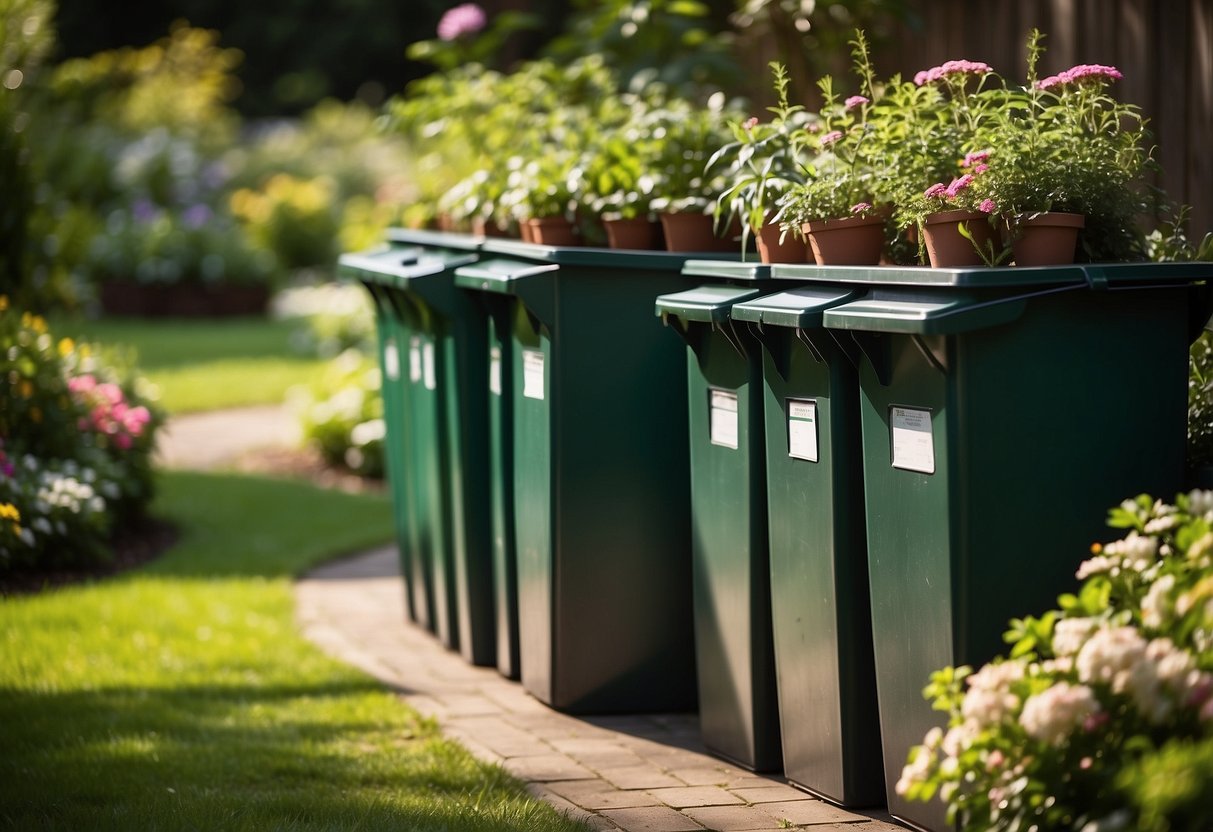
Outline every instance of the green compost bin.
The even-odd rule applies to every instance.
[[[497,321],[508,325],[511,381],[502,391],[512,421],[513,487],[521,678],[525,689],[544,703],[569,713],[650,712],[690,709],[695,704],[695,666],[691,616],[689,514],[684,370],[681,352],[650,316],[653,294],[685,286],[679,271],[687,257],[675,254],[553,247],[486,239],[481,262],[457,270],[457,285],[505,301]]]
[[[754,771],[778,771],[782,765],[770,610],[761,389],[761,346],[729,318],[732,306],[760,295],[765,282],[756,278],[763,268],[737,263],[724,266],[733,280],[725,283],[709,263],[706,269],[690,263],[682,273],[701,280],[705,269],[716,282],[656,298],[656,314],[686,341],[685,383],[687,394],[691,482],[694,611],[700,723],[704,745],[713,753]]]
[[[409,509],[412,572],[423,571],[429,587],[429,620],[442,643],[475,664],[494,664],[496,645],[489,542],[487,385],[488,371],[483,310],[466,294],[455,288],[453,268],[476,261],[477,238],[395,230],[389,237],[395,242],[415,245],[426,268],[387,264],[377,257],[368,262],[350,254],[341,260],[346,271],[380,272],[379,284],[386,285],[398,325],[397,347],[402,351],[396,369],[400,388],[391,397],[401,402],[402,441],[398,450]]]
[[[776,267],[777,277],[853,282],[869,289],[868,297],[825,311],[824,326],[852,339],[863,354],[859,376],[865,496],[875,662],[888,806],[894,815],[924,829],[946,829],[942,803],[910,803],[892,792],[910,748],[943,719],[921,695],[932,671],[948,665],[981,664],[1005,647],[1001,637],[1010,619],[1050,608],[1059,593],[1075,587],[1074,571],[1093,541],[1103,538],[1106,509],[1137,493],[1172,494],[1183,486],[1189,342],[1208,313],[1206,288],[1193,286],[1213,274],[1211,264],[1114,264],[1049,268],[943,269]]]
[[[734,306],[730,315],[736,325],[745,325],[763,346],[762,373],[771,599],[784,772],[789,782],[845,807],[883,805],[884,785],[876,695],[864,520],[857,347],[848,336],[840,345],[822,323],[825,311],[863,296],[864,290],[822,283],[769,295]]]

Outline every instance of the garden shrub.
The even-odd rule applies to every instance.
[[[106,558],[109,535],[138,518],[153,495],[151,461],[156,431],[163,420],[146,386],[118,356],[104,356],[94,348],[65,338],[56,340],[42,317],[16,308],[0,294],[0,518],[0,572],[29,567],[57,567],[87,564]]]
[[[327,463],[345,467],[363,476],[382,477],[385,471],[384,454],[385,425],[382,399],[380,395],[381,379],[378,366],[364,354],[352,349],[344,352],[330,363],[319,381],[309,389],[297,389],[292,397],[292,403],[301,421],[305,441],[317,448]]]
[[[1188,464],[1195,467],[1213,465],[1213,332],[1206,330],[1190,347],[1189,403],[1188,424]]]

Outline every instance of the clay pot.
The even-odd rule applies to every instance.
[[[660,228],[657,223],[646,218],[603,220],[603,226],[605,230],[609,247],[613,249],[646,250],[654,250],[660,248]]]
[[[1078,235],[1085,224],[1085,217],[1080,214],[1057,212],[1049,212],[1022,219],[1017,223],[1017,233],[1010,239],[1015,266],[1040,266],[1069,264],[1074,262]]]
[[[535,241],[532,227],[530,224],[530,220],[521,220],[519,223],[519,235],[523,242],[530,243],[534,243]]]
[[[553,217],[533,218],[526,221],[530,228],[532,238],[531,242],[541,245],[556,247],[580,246],[573,224],[566,217]]]
[[[477,236],[501,238],[510,236],[507,230],[498,224],[496,220],[491,220],[481,217],[477,217],[472,220],[472,233]]]
[[[867,216],[805,222],[802,227],[817,265],[876,265],[880,260],[884,243],[884,218],[880,216]]]
[[[953,210],[928,215],[924,220],[923,230],[930,266],[939,268],[981,266],[986,264],[972,242],[961,235],[958,226],[963,222],[976,243],[984,251],[988,251],[991,242],[995,240],[994,230],[990,225],[988,215],[976,211]]]
[[[725,237],[716,237],[714,233],[714,218],[707,214],[685,213],[661,213],[660,220],[664,232],[667,250],[673,252],[723,252],[732,251],[738,247],[732,238],[740,233],[740,227],[736,225],[736,230],[731,226]]]
[[[761,262],[765,264],[778,263],[805,263],[810,261],[810,253],[807,241],[788,232],[781,244],[780,240],[781,232],[779,225],[768,223],[758,230],[756,237],[756,243]]]

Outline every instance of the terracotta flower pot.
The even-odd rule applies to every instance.
[[[732,226],[724,238],[716,237],[714,233],[714,219],[711,215],[691,213],[661,213],[660,218],[666,241],[666,250],[674,252],[699,252],[732,251],[739,246],[731,238],[740,233],[739,225],[734,235]]]
[[[480,236],[502,238],[509,236],[508,231],[494,220],[490,220],[482,217],[477,217],[472,220],[472,234]]]
[[[541,245],[559,247],[579,246],[580,242],[577,237],[573,224],[564,217],[545,217],[528,219],[526,223],[530,228],[532,238],[531,242]]]
[[[867,216],[815,221],[803,223],[803,230],[807,238],[817,265],[876,265],[880,260],[884,243],[884,218],[880,216]]]
[[[529,220],[521,220],[519,223],[519,234],[522,241],[528,243],[535,243],[533,230]]]
[[[1019,220],[1017,233],[1011,240],[1013,258],[1016,266],[1040,266],[1070,264],[1074,262],[1078,234],[1085,224],[1085,217],[1080,214],[1057,212],[1050,212]]]
[[[781,232],[779,225],[768,223],[758,230],[756,237],[757,247],[761,262],[766,264],[775,263],[807,263],[810,258],[809,248],[806,240],[798,238],[793,233],[787,233],[781,244],[780,240]]]
[[[660,228],[657,223],[646,218],[604,220],[603,224],[606,234],[609,247],[615,249],[644,250],[654,250],[660,248]]]
[[[985,252],[995,239],[994,230],[990,225],[988,215],[973,211],[953,210],[928,215],[924,221],[923,232],[930,265],[938,268],[980,266],[986,264],[974,246],[974,241]],[[967,224],[967,229],[975,241],[968,240],[960,234],[959,226],[962,222]]]

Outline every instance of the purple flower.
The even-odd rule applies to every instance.
[[[987,198],[979,204],[978,208],[982,213],[991,214],[997,212],[997,207],[992,199]]]
[[[2,463],[0,463],[0,472],[2,472],[6,478],[12,478],[14,475],[14,466],[7,459]]]
[[[851,207],[850,212],[855,215],[862,215],[873,208],[870,202],[861,202]]]
[[[1081,83],[1087,81],[1102,84],[1118,80],[1124,77],[1119,70],[1112,66],[1093,64],[1084,64],[1075,66],[1056,75],[1050,76],[1037,82],[1037,88],[1045,90],[1058,86]]]
[[[151,201],[145,198],[139,198],[132,203],[131,208],[131,215],[138,223],[149,223],[156,219],[160,212],[157,206]]]
[[[465,3],[448,10],[439,21],[437,31],[439,38],[445,41],[452,41],[475,33],[483,29],[487,22],[486,14],[479,6],[473,3]]]
[[[820,139],[821,146],[828,146],[833,144],[843,137],[843,132],[835,130],[825,134]]]
[[[847,110],[850,110],[870,103],[870,99],[861,95],[855,95],[846,99],[844,103]]]
[[[952,75],[985,74],[992,72],[992,68],[987,63],[964,60],[953,60],[932,68],[916,73],[914,80],[915,84],[919,86],[938,81]]]
[[[968,188],[972,183],[974,179],[973,175],[966,174],[953,180],[947,187],[945,193],[948,198],[954,198],[962,191]]]
[[[929,198],[941,198],[947,195],[947,186],[941,183],[934,184],[924,191],[924,197]]]
[[[988,148],[983,150],[975,151],[966,154],[962,163],[962,167],[968,167],[972,165],[985,162],[989,159],[991,152]]]
[[[185,226],[191,229],[197,229],[207,224],[212,216],[212,212],[209,207],[204,204],[195,204],[184,210],[182,216],[182,220]]]

